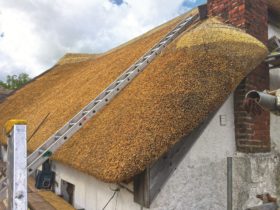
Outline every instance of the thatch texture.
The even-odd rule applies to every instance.
[[[186,32],[180,37],[172,42],[163,53],[157,58],[99,114],[75,135],[55,154],[54,158],[74,168],[108,182],[118,182],[129,179],[138,173],[144,170],[146,166],[154,161],[167,151],[183,136],[187,135],[203,121],[210,112],[219,107],[222,103],[246,75],[260,63],[267,55],[267,50],[265,46],[254,38],[236,29],[232,28],[212,19],[195,26],[193,30]],[[42,120],[47,113],[51,113],[48,119],[29,143],[29,149],[33,150],[37,147],[84,106],[96,96],[121,73],[165,35],[182,17],[152,32],[98,58],[93,61],[89,61],[68,65],[59,66],[17,92],[0,105],[0,122],[1,126],[8,118],[20,118],[27,119],[29,123],[29,133],[31,133]]]
[[[84,54],[72,53],[68,53],[66,54],[58,61],[57,65],[61,65],[74,63],[78,63],[84,61],[91,60],[89,59],[94,59],[100,55],[96,54]]]

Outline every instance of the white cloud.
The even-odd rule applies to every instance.
[[[122,5],[117,5],[108,0],[82,0],[78,1],[74,0],[42,0],[38,1],[34,0],[28,0],[24,1],[18,0],[0,0],[0,33],[4,32],[4,37],[0,38],[0,80],[6,75],[25,71],[34,77],[53,65],[62,56],[68,52],[76,52],[97,53],[108,50],[139,35],[156,26],[182,13],[182,5],[185,0],[126,0]]]

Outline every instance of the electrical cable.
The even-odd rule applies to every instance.
[[[114,197],[120,190],[120,188],[115,189],[117,190],[113,190],[114,192],[112,196],[110,198],[106,204],[102,209],[103,210],[105,210],[106,206],[107,207]]]
[[[117,191],[116,199],[115,210],[117,210],[118,198],[119,193],[118,192],[120,191]]]

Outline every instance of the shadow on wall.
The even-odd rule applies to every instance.
[[[278,69],[276,69],[270,70],[270,88],[271,90],[278,89],[280,88],[280,68]]]

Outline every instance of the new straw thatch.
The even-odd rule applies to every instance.
[[[57,65],[62,65],[67,64],[76,63],[89,60],[92,59],[94,59],[100,55],[96,54],[86,54],[72,53],[68,53],[65,55],[58,61]]]
[[[159,56],[94,119],[77,133],[55,154],[54,159],[107,182],[118,182],[129,179],[138,173],[144,170],[146,166],[154,161],[167,151],[183,136],[187,135],[205,119],[207,115],[221,105],[227,97],[247,74],[259,64],[267,56],[267,50],[265,46],[254,38],[236,29],[223,24],[213,18],[199,24],[194,25],[191,31],[187,31],[171,43],[163,53]],[[106,87],[121,73],[156,43],[169,31],[187,14],[178,18],[135,40],[93,60],[59,66],[21,89],[0,105],[0,124],[3,125],[8,118],[22,118],[27,119],[29,127],[29,135],[33,132],[45,116],[50,113],[48,118],[38,132],[29,142],[29,147],[31,151],[36,148]]]

